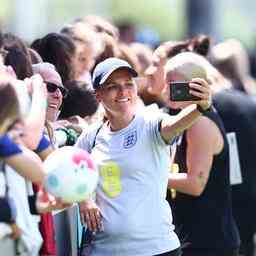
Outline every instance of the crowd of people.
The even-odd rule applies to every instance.
[[[78,204],[78,212],[82,224],[86,229],[78,255],[110,256],[254,256],[255,217],[256,213],[256,180],[254,159],[256,148],[256,97],[256,84],[250,73],[249,58],[241,43],[233,38],[213,46],[208,35],[200,35],[181,41],[167,41],[153,47],[144,43],[122,40],[120,28],[98,16],[90,15],[76,20],[57,31],[36,39],[29,45],[16,35],[2,31],[0,35],[0,252],[8,250],[8,255],[61,255],[55,239],[62,230],[55,222],[53,214],[56,210],[65,210],[72,206],[59,198],[55,198],[46,191],[43,186],[46,175],[42,162],[57,148],[68,145],[81,148],[89,152],[97,164],[100,176],[95,196]],[[175,82],[182,84],[181,92],[185,93],[179,101],[175,100],[172,94]],[[65,255],[72,255],[69,250]]]

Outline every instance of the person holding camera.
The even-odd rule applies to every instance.
[[[105,122],[82,134],[79,138],[76,146],[89,151],[99,167],[100,178],[96,193],[96,202],[90,199],[80,204],[80,212],[81,222],[87,225],[88,229],[96,232],[91,242],[91,255],[95,256],[100,255],[112,256],[117,255],[127,256],[140,255],[161,255],[176,256],[181,255],[180,242],[174,231],[171,210],[165,198],[168,180],[170,156],[168,143],[177,135],[193,124],[211,104],[211,95],[209,85],[204,79],[195,79],[198,84],[190,82],[191,94],[200,97],[199,101],[193,102],[179,114],[173,117],[162,113],[152,115],[143,108],[138,108],[137,86],[133,79],[138,74],[126,61],[116,58],[108,58],[98,64],[93,72],[93,85],[97,99],[103,106],[105,110]],[[163,92],[166,86],[162,69],[159,69],[159,86]]]
[[[206,111],[191,127],[184,132],[176,142],[174,163],[176,167],[176,173],[170,173],[168,184],[169,188],[177,191],[168,194],[168,200],[172,206],[175,226],[180,239],[184,242],[183,256],[235,256],[239,255],[239,246],[240,242],[238,230],[232,213],[231,192],[229,170],[229,146],[223,123],[216,110],[213,107],[210,111]],[[173,93],[171,102],[167,105],[175,109],[183,109],[188,105],[192,95],[186,94],[187,90],[181,88],[187,86],[185,82],[177,84],[180,81],[189,81],[195,77],[201,75],[205,80],[217,72],[206,59],[194,53],[188,52],[178,54],[167,62],[165,68],[169,84],[169,90]],[[179,95],[174,89],[181,90]]]

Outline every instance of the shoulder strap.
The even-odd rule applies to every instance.
[[[98,128],[95,134],[95,135],[92,145],[91,150],[95,147],[96,143],[96,139],[98,134],[102,127],[104,123],[102,123]]]

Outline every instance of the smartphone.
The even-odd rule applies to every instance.
[[[172,82],[169,84],[170,88],[170,100],[175,101],[195,101],[200,100],[202,99],[198,97],[190,94],[189,92],[190,88],[189,86],[189,82],[185,81],[181,81],[177,82]]]

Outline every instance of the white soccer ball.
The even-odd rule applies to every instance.
[[[47,192],[51,194],[55,197],[59,197],[65,202],[70,203],[79,202],[85,200],[91,196],[95,192],[98,181],[99,176],[98,171],[89,153],[79,148],[68,146],[63,147],[58,149],[51,153],[44,162],[44,166],[47,173],[47,177],[44,186]]]

